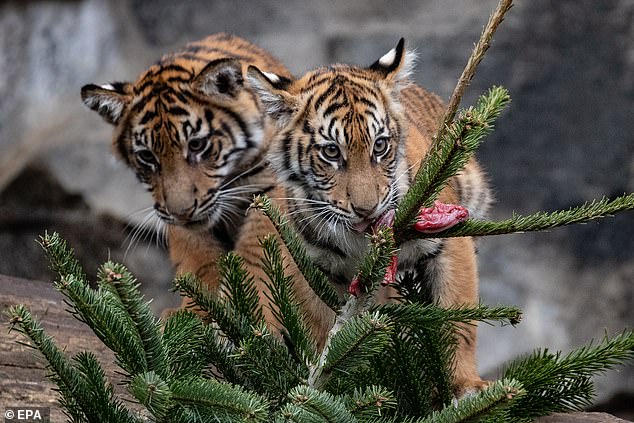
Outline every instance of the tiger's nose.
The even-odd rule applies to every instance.
[[[357,205],[351,204],[352,208],[355,213],[359,216],[365,218],[369,216],[375,212],[376,210],[376,206],[374,205]]]
[[[195,215],[198,207],[196,199],[193,205],[189,207],[183,208],[169,208],[169,206],[165,206],[169,215],[177,221],[184,222],[191,220]]]

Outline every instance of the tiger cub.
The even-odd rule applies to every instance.
[[[218,283],[216,260],[220,255],[233,248],[235,234],[239,231],[246,209],[255,193],[268,191],[272,183],[271,174],[262,161],[270,140],[272,126],[253,91],[245,83],[246,68],[251,64],[288,77],[287,69],[267,52],[236,36],[220,33],[186,45],[182,50],[164,56],[142,74],[134,83],[120,82],[102,85],[85,85],[81,90],[82,101],[115,127],[112,144],[116,155],[127,164],[153,195],[155,213],[167,226],[167,235],[170,257],[178,273],[192,272],[213,289]]]
[[[283,188],[271,193],[278,201],[298,230],[310,255],[317,264],[343,292],[355,275],[368,242],[364,232],[378,218],[396,205],[406,192],[431,142],[445,108],[437,96],[407,81],[412,68],[413,54],[405,51],[402,39],[397,46],[367,68],[339,65],[321,67],[293,80],[250,67],[247,78],[268,111],[278,121],[278,129],[270,147],[269,158]],[[443,306],[472,305],[478,303],[478,282],[474,244],[471,238],[412,240],[402,245],[398,255],[399,273],[413,272],[423,279],[429,301]],[[477,163],[473,159],[461,173],[452,179],[439,198],[443,203],[461,204],[470,210],[472,216],[482,216],[488,208],[490,195],[485,178]],[[476,326],[464,325],[459,332],[455,374],[455,391],[458,396],[486,387],[475,368]],[[324,304],[306,303],[312,314]]]

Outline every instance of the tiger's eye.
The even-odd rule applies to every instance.
[[[141,150],[136,153],[137,157],[138,160],[142,163],[146,165],[155,165],[156,163],[156,159],[154,155],[150,150],[144,149],[145,150]]]
[[[339,148],[336,144],[328,144],[323,147],[322,148],[322,153],[325,157],[326,158],[330,160],[338,160],[341,154]]]
[[[207,144],[207,143],[206,139],[200,138],[193,138],[195,139],[191,139],[188,143],[188,147],[190,151],[194,153],[198,153],[204,150]]]
[[[375,156],[379,156],[383,154],[387,151],[388,145],[388,138],[386,137],[381,137],[377,139],[376,139],[374,144],[373,151],[373,152]]]

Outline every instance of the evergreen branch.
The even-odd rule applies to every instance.
[[[209,318],[216,323],[222,332],[236,345],[245,337],[249,336],[251,332],[251,324],[248,319],[243,314],[239,313],[227,299],[218,297],[216,293],[209,291],[206,286],[203,286],[195,275],[188,273],[177,276],[173,282],[175,288],[190,298],[199,309],[208,314]]]
[[[140,421],[126,409],[121,401],[115,398],[112,385],[106,380],[104,372],[94,353],[84,352],[80,352],[74,359],[78,369],[81,373],[86,384],[86,389],[83,393],[90,406],[82,408],[88,417],[88,421],[95,422],[102,422],[131,423]]]
[[[221,280],[221,290],[224,296],[237,314],[242,315],[250,325],[255,325],[264,318],[262,312],[259,302],[259,295],[252,276],[248,272],[245,267],[244,260],[239,256],[233,252],[229,253],[221,257],[218,263],[218,267]]]
[[[448,323],[470,323],[474,321],[480,321],[484,322],[495,321],[499,321],[503,325],[515,325],[519,323],[521,319],[521,310],[515,307],[505,306],[490,307],[486,305],[470,306],[455,306],[446,308],[442,308],[433,304],[424,304],[415,303],[411,304],[388,304],[374,307],[373,310],[390,317],[393,321],[398,323],[407,327],[415,327],[424,328],[432,326],[439,326]]]
[[[56,289],[62,293],[70,301],[69,305],[73,308],[73,315],[88,325],[102,342],[115,353],[118,365],[130,375],[147,370],[147,364],[143,342],[132,319],[126,312],[121,302],[113,292],[109,289],[92,290],[89,286],[85,274],[76,258],[72,249],[68,248],[66,242],[56,233],[50,234],[46,233],[41,239],[41,244],[44,249],[52,268],[59,274],[60,278],[55,284]]]
[[[129,316],[143,345],[148,370],[156,371],[163,377],[167,377],[166,356],[162,343],[162,338],[159,321],[155,317],[150,307],[149,302],[145,300],[139,289],[140,285],[136,279],[126,267],[120,264],[108,261],[98,270],[98,278],[100,285],[104,290],[108,290],[118,299],[124,313]]]
[[[310,332],[306,324],[304,316],[295,295],[292,276],[286,276],[282,254],[277,239],[272,233],[259,242],[265,254],[262,260],[262,267],[269,280],[264,282],[271,293],[269,300],[273,302],[272,312],[277,321],[282,325],[286,332],[287,340],[287,345],[300,359],[304,363],[312,363],[316,358],[316,347]]]
[[[227,383],[199,378],[192,378],[172,384],[172,400],[180,406],[195,410],[196,414],[204,417],[200,421],[258,422],[262,422],[267,420],[269,412],[269,404],[265,399],[255,393],[249,392],[240,387]]]
[[[74,255],[74,250],[68,247],[66,242],[57,232],[49,233],[45,232],[44,236],[40,236],[39,244],[43,248],[49,263],[50,268],[60,276],[71,275],[75,276],[79,280],[87,281],[87,277],[82,268],[79,262]]]
[[[199,376],[207,363],[206,345],[204,343],[206,339],[205,334],[206,327],[198,316],[192,312],[187,310],[181,310],[169,316],[165,323],[163,337],[163,345],[166,357],[168,371],[163,374],[157,372],[160,376],[164,378],[168,383],[175,380],[190,377]]]
[[[611,200],[605,198],[599,201],[594,201],[566,210],[551,212],[539,212],[526,216],[515,215],[511,219],[495,222],[475,220],[468,220],[440,233],[433,234],[424,234],[411,231],[403,238],[433,238],[499,235],[504,234],[542,231],[576,223],[581,223],[600,218],[606,217],[620,212],[634,209],[634,194],[627,194]]]
[[[485,94],[480,97],[475,108],[472,107],[461,113],[455,122],[449,123],[445,130],[440,133],[437,141],[433,143],[426,155],[410,188],[398,206],[394,226],[397,242],[403,242],[401,238],[414,221],[417,213],[421,206],[430,206],[447,184],[449,179],[464,167],[480,144],[486,135],[492,132],[495,121],[505,106],[509,103],[510,99],[507,91],[501,87],[493,87]]]
[[[88,325],[99,339],[114,352],[118,365],[130,375],[146,371],[147,364],[144,345],[129,315],[121,311],[119,307],[113,306],[115,302],[111,293],[103,290],[96,291],[90,288],[84,280],[78,280],[72,275],[67,275],[54,284],[57,289],[70,300],[70,305],[73,309],[73,315]]]
[[[324,356],[320,360],[316,367],[311,369],[311,374],[308,382],[310,386],[316,389],[322,389],[332,377],[351,373],[363,367],[367,367],[374,356],[382,352],[389,342],[393,326],[389,319],[376,313],[364,313],[363,315],[350,318],[339,330],[330,337],[327,343],[328,347],[323,352]]]
[[[84,422],[88,421],[84,412],[86,404],[82,403],[83,393],[87,392],[87,385],[79,371],[58,348],[51,337],[45,333],[39,322],[35,320],[27,308],[23,305],[15,305],[10,307],[7,313],[10,319],[10,330],[14,330],[25,336],[30,342],[27,346],[38,350],[44,357],[47,362],[47,368],[50,372],[47,377],[57,386],[60,397],[60,403],[72,422]]]
[[[627,331],[610,339],[606,337],[600,344],[581,347],[562,357],[559,353],[553,354],[546,351],[537,351],[530,356],[512,363],[504,370],[504,377],[516,379],[522,383],[527,393],[525,397],[519,399],[510,411],[513,418],[527,420],[555,412],[565,412],[580,409],[590,404],[594,396],[593,387],[590,378],[626,361],[634,359],[634,332]]]
[[[369,248],[363,258],[359,268],[357,278],[362,292],[367,294],[366,298],[371,301],[373,300],[374,292],[378,289],[379,285],[383,280],[386,273],[386,269],[390,263],[392,257],[397,253],[394,244],[394,234],[391,228],[385,227],[378,227],[370,237],[370,243]]]
[[[135,374],[128,386],[128,390],[141,404],[145,406],[152,415],[160,420],[166,417],[170,414],[170,410],[177,405],[172,399],[172,394],[166,381],[161,378],[157,373],[153,371]]]
[[[430,411],[450,403],[453,397],[453,378],[450,370],[453,362],[456,342],[454,334],[454,328],[448,324],[426,327],[408,328],[395,323],[396,329],[389,345],[382,354],[374,359],[371,367],[375,373],[367,378],[371,383],[380,385],[392,390],[395,394],[398,402],[397,412],[399,416],[426,416]]]
[[[506,414],[511,406],[521,399],[524,394],[524,390],[521,384],[514,380],[503,379],[495,382],[485,390],[473,396],[468,396],[458,401],[457,406],[451,405],[447,406],[440,411],[434,412],[429,416],[418,421],[421,423],[448,423],[477,422],[481,419],[488,420],[495,416],[501,417],[503,421],[516,421],[506,419]]]
[[[206,370],[206,376],[236,384],[242,385],[248,387],[248,381],[237,367],[237,363],[235,357],[235,346],[225,337],[219,334],[219,331],[211,325],[206,325],[204,329],[203,340],[204,351],[206,358],[206,362],[212,366]]]
[[[494,34],[498,27],[502,22],[505,14],[509,11],[512,6],[512,0],[500,0],[496,8],[491,15],[478,41],[475,45],[473,50],[451,96],[446,110],[442,120],[442,124],[435,139],[437,140],[442,138],[441,134],[448,125],[452,122],[465,91],[472,79],[478,66],[491,44]]]
[[[286,403],[282,409],[278,413],[275,423],[289,422],[302,423],[323,423],[323,419],[313,413],[305,408],[299,406],[293,403]]]
[[[393,326],[389,319],[376,313],[366,313],[349,321],[332,339],[324,367],[324,372],[339,372],[346,373],[351,372],[353,368],[368,364],[373,355],[380,353],[385,346],[389,341],[390,334]]]
[[[276,405],[283,400],[291,389],[300,383],[304,383],[308,375],[308,371],[305,365],[296,361],[290,354],[288,350],[269,330],[263,322],[256,327],[252,328],[252,334],[241,341],[236,351],[236,359],[237,365],[257,392],[263,394]]]
[[[304,385],[299,385],[289,393],[288,397],[295,406],[305,411],[302,420],[294,420],[300,422],[311,421],[329,423],[356,423],[356,419],[349,410],[347,410],[342,399],[325,392],[320,391]]]
[[[283,241],[298,268],[310,286],[323,302],[336,312],[340,307],[338,293],[333,289],[329,279],[312,261],[308,255],[303,244],[302,240],[288,220],[272,202],[268,196],[264,195],[256,195],[251,206],[263,212],[271,221],[280,235]]]
[[[367,421],[373,423],[464,423],[484,421],[509,422],[517,423],[519,421],[508,418],[508,410],[526,394],[520,382],[512,380],[501,380],[493,383],[485,390],[475,395],[466,397],[460,400],[455,404],[448,405],[439,411],[435,411],[429,415],[421,418],[399,416],[373,419]]]
[[[351,396],[345,396],[344,400],[348,409],[357,419],[368,419],[372,417],[378,417],[396,410],[397,402],[392,392],[385,388],[380,386],[368,386],[363,390],[355,389]]]

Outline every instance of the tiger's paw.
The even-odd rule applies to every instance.
[[[425,233],[437,233],[450,228],[468,219],[470,214],[467,209],[461,206],[441,203],[440,201],[435,201],[433,206],[428,208],[421,207],[416,218],[416,222],[413,227],[417,231]]]
[[[488,388],[488,386],[493,382],[484,380],[477,378],[479,379],[474,379],[459,381],[454,385],[454,396],[457,400],[475,395],[484,390]]]

